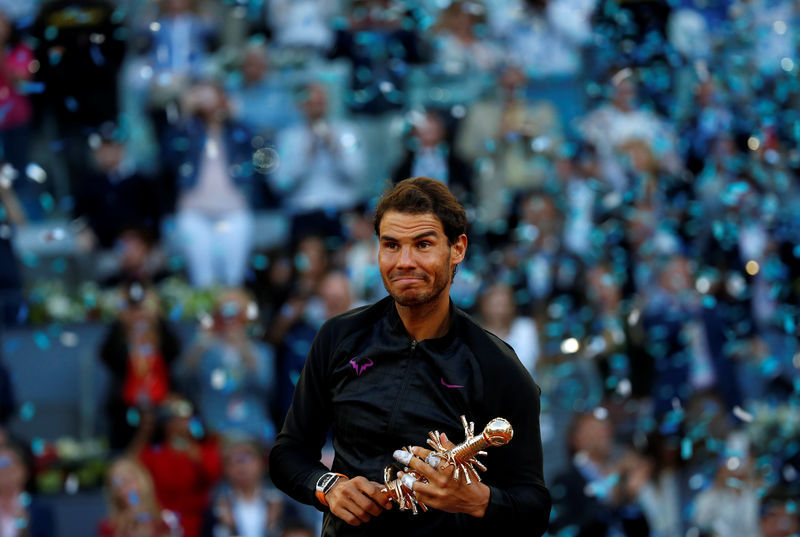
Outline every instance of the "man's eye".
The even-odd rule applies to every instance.
[[[431,243],[427,241],[423,241],[419,243],[418,242],[418,247],[422,249],[425,249],[431,246]]]
[[[388,250],[393,250],[397,248],[399,246],[395,243],[384,243],[383,247]]]

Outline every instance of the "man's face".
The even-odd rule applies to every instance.
[[[254,485],[260,482],[263,471],[263,466],[258,454],[251,449],[239,446],[234,446],[225,454],[225,469],[226,475],[236,489]]]
[[[573,441],[576,451],[585,451],[593,460],[604,460],[608,458],[611,453],[612,443],[612,432],[611,427],[607,420],[602,420],[592,417],[588,417],[583,420],[575,431]]]
[[[427,304],[448,293],[454,266],[462,262],[466,249],[467,239],[463,234],[450,246],[441,222],[433,213],[413,214],[387,210],[380,223],[379,232],[379,265],[384,285],[390,295],[402,306],[415,306]]]

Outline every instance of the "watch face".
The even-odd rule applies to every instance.
[[[338,475],[334,473],[325,473],[319,480],[317,484],[317,489],[323,492],[323,493],[327,493],[330,489],[335,483],[338,479]]]

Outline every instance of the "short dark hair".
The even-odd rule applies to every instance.
[[[402,213],[419,214],[433,214],[440,220],[450,245],[454,244],[460,235],[466,234],[467,222],[465,210],[443,182],[427,177],[413,177],[401,181],[384,194],[377,205],[374,218],[374,226],[376,235],[380,235],[379,229],[382,218],[387,211],[397,211]]]

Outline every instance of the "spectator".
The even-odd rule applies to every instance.
[[[516,193],[543,185],[546,173],[550,166],[546,158],[563,136],[559,117],[552,104],[546,101],[531,102],[522,95],[525,79],[524,73],[518,67],[505,67],[499,78],[495,94],[473,104],[468,110],[456,138],[456,151],[468,161],[479,162],[475,186],[476,198],[481,200],[477,217],[479,221],[491,228],[508,218],[512,201]]]
[[[57,147],[67,166],[69,186],[67,193],[74,194],[88,170],[87,162],[91,162],[88,152],[87,137],[105,123],[117,121],[118,112],[118,75],[126,47],[124,33],[119,31],[122,22],[116,13],[116,7],[110,0],[54,0],[43,4],[32,29],[32,35],[38,44],[35,52],[38,63],[37,80],[43,83],[44,91],[40,96],[42,100],[39,110],[49,112],[55,120]]]
[[[634,140],[643,142],[649,147],[660,170],[676,175],[680,170],[682,165],[679,157],[675,129],[670,123],[647,107],[638,102],[638,83],[637,76],[631,68],[618,70],[611,78],[611,95],[609,101],[600,105],[583,117],[579,123],[578,130],[584,140],[591,144],[597,149],[600,159],[602,179],[618,192],[622,192],[632,186],[622,168],[623,161],[616,152],[626,143]]]
[[[686,467],[681,459],[680,446],[681,439],[679,435],[668,435],[654,434],[651,446],[650,444],[653,469],[650,479],[640,490],[639,499],[652,531],[652,535],[659,537],[685,537],[688,527],[683,514],[689,509],[690,492]]]
[[[447,133],[447,127],[442,116],[434,110],[428,110],[423,114],[416,114],[412,122],[412,129],[406,156],[393,173],[393,179],[395,183],[407,178],[420,176],[433,177],[445,183],[462,204],[472,206],[472,167],[450,148]]]
[[[33,77],[32,64],[34,59],[33,50],[22,40],[12,21],[4,10],[0,10],[0,161],[7,162],[23,179],[28,160],[32,131],[33,109],[29,98],[27,85]],[[29,215],[34,216],[41,212],[41,207],[38,203],[37,190],[33,182],[22,179],[15,182],[15,189]]]
[[[377,261],[378,241],[375,235],[371,212],[364,207],[360,207],[348,215],[348,227],[347,234],[350,239],[342,264],[348,276],[355,301],[363,303],[370,303],[378,300],[387,294],[381,278]]]
[[[112,378],[106,405],[109,427],[110,446],[114,450],[122,450],[129,446],[139,421],[165,400],[173,385],[170,371],[173,363],[180,351],[180,342],[160,313],[158,299],[154,292],[140,283],[134,281],[121,290],[119,314],[110,326],[100,349],[100,358],[111,374]]]
[[[160,249],[151,228],[134,225],[123,229],[115,239],[113,252],[115,256],[109,267],[105,267],[104,278],[102,282],[105,287],[112,287],[139,282],[149,285],[158,284],[170,274],[165,267],[164,254]]]
[[[248,333],[248,326],[255,318],[257,311],[255,305],[246,292],[240,289],[231,289],[221,293],[216,302],[212,327],[207,331],[201,331],[193,345],[187,352],[181,365],[186,391],[197,402],[199,415],[210,430],[221,435],[240,434],[249,436],[267,445],[271,444],[276,433],[268,404],[272,397],[275,380],[275,363],[274,354],[271,347],[250,337]]]
[[[285,335],[280,341],[278,349],[278,412],[275,422],[281,424],[291,403],[295,385],[305,364],[305,360],[317,331],[324,321],[333,316],[343,313],[352,307],[352,297],[348,277],[341,272],[331,271],[324,275],[313,295],[304,300],[286,303],[292,307],[283,311],[287,315],[281,320]]]
[[[157,409],[157,421],[150,415],[143,419],[131,450],[149,471],[153,479],[157,499],[160,505],[177,515],[185,537],[200,537],[204,510],[208,504],[209,494],[221,475],[221,461],[216,439],[204,436],[201,425],[196,421],[191,403],[179,396],[173,395],[164,401]]]
[[[174,512],[160,510],[156,499],[152,480],[147,470],[137,460],[126,457],[122,457],[113,461],[108,471],[109,509],[108,517],[99,522],[97,537],[180,537],[180,527]]]
[[[459,1],[451,2],[441,13],[434,27],[433,50],[433,60],[429,67],[432,101],[432,105],[443,107],[460,104],[467,105],[481,97],[493,85],[493,74],[499,66],[503,51],[488,35],[486,25],[487,14],[486,7],[480,2],[475,0]]]
[[[162,212],[163,196],[155,182],[132,169],[132,163],[126,159],[123,135],[113,123],[103,125],[100,133],[92,137],[94,169],[86,175],[75,193],[74,217],[84,217],[93,235],[91,241],[103,249],[111,248],[123,230],[132,227],[148,228],[154,237],[158,233]]]
[[[649,477],[647,465],[638,457],[630,453],[620,457],[616,456],[613,440],[613,429],[602,409],[598,408],[594,413],[578,414],[573,420],[568,439],[572,462],[568,470],[556,478],[551,486],[553,493],[553,514],[549,531],[554,534],[565,530],[578,537],[621,535],[627,537],[650,536],[649,526],[636,499],[640,490]]]
[[[0,448],[0,528],[4,537],[53,537],[57,535],[53,513],[49,506],[41,502],[36,498],[32,499],[25,494],[25,486],[29,476],[29,470],[26,466],[25,459],[22,451],[12,444],[2,444]]]
[[[759,518],[760,537],[790,537],[800,532],[800,515],[797,510],[798,494],[792,494],[791,490],[778,487],[774,487],[761,498]]]
[[[643,325],[649,343],[646,350],[652,358],[654,365],[652,392],[656,419],[661,419],[671,412],[677,401],[684,404],[692,397],[712,390],[722,396],[729,412],[742,402],[737,376],[737,366],[732,352],[737,348],[727,343],[728,338],[734,335],[735,322],[724,318],[726,307],[714,309],[703,307],[692,285],[691,263],[683,256],[677,255],[668,259],[658,272],[658,279],[652,287],[643,314]]]
[[[642,348],[642,328],[638,322],[630,322],[633,305],[623,300],[623,291],[619,276],[607,264],[598,264],[587,271],[587,293],[590,304],[595,315],[587,324],[586,353],[595,363],[602,378],[604,390],[609,398],[621,402],[627,400],[629,396],[640,398],[649,396],[653,377],[653,366],[651,358]]]
[[[177,233],[185,256],[190,280],[193,286],[203,288],[215,285],[237,286],[243,283],[253,240],[253,209],[264,201],[266,184],[255,171],[250,133],[231,119],[228,99],[221,87],[216,82],[206,81],[194,85],[184,97],[183,105],[188,117],[177,130],[176,139],[171,141],[171,161],[178,176],[178,193],[176,217]]]
[[[284,514],[284,501],[282,495],[264,483],[264,456],[257,444],[243,440],[231,440],[224,449],[223,458],[225,479],[216,489],[210,508],[206,512],[203,537],[229,537],[235,535],[246,537],[278,537],[283,524]]]
[[[320,283],[331,266],[331,259],[324,240],[318,236],[311,235],[301,239],[292,252],[291,265],[283,262],[276,263],[276,269],[273,274],[273,281],[277,281],[285,287],[281,297],[283,299],[275,309],[275,314],[267,332],[267,338],[276,348],[284,343],[287,331],[291,328],[294,323],[303,317],[308,301],[317,294]]]
[[[157,139],[162,147],[169,143],[170,125],[175,122],[181,96],[190,89],[193,80],[211,76],[211,52],[217,47],[217,29],[210,16],[200,12],[198,0],[156,0],[158,12],[152,20],[146,21],[147,26],[140,31],[142,35],[139,45],[148,55],[150,86],[148,92],[148,101]]]
[[[728,439],[725,449],[721,455],[713,485],[699,493],[695,501],[694,521],[701,531],[707,532],[714,537],[743,537],[759,534],[759,502],[757,492],[758,487],[747,442],[743,435],[733,433]]]
[[[268,0],[268,14],[269,24],[275,44],[282,49],[291,49],[298,53],[323,53],[329,49],[333,40],[333,34],[331,28],[331,20],[334,15],[338,15],[337,2],[332,2],[321,0]]]
[[[11,186],[11,182],[7,177],[0,175],[0,326],[15,324],[19,322],[25,300],[22,291],[22,276],[19,270],[12,240],[16,226],[24,224],[26,220],[25,212]]]
[[[400,157],[398,124],[403,123],[399,114],[409,101],[406,83],[411,65],[424,61],[426,53],[414,25],[403,24],[412,20],[402,17],[402,5],[388,0],[357,0],[351,7],[348,27],[337,29],[330,58],[346,58],[352,66],[347,104],[358,125],[360,139],[364,147],[364,157],[367,161],[365,173],[367,195],[372,196],[379,194],[383,184]]]
[[[327,92],[322,85],[314,83],[307,86],[303,94],[304,123],[290,128],[283,132],[278,144],[279,166],[275,179],[277,188],[285,198],[285,209],[292,219],[290,241],[294,243],[305,235],[314,234],[335,237],[341,236],[341,212],[354,208],[363,198],[363,165],[366,154],[354,132],[345,124],[330,121],[328,114]]]
[[[517,314],[512,287],[508,284],[496,283],[487,288],[481,296],[479,304],[479,315],[483,327],[502,339],[512,347],[520,360],[533,377],[540,352],[537,327],[533,319]]]
[[[571,132],[574,128],[573,121],[584,113],[585,101],[585,92],[581,91],[583,80],[585,47],[592,42],[593,35],[592,20],[597,4],[602,3],[595,0],[521,0],[521,13],[509,27],[505,38],[512,61],[524,71],[528,79],[527,96],[534,101],[544,100],[552,102],[558,110],[559,121]]]
[[[272,70],[270,57],[266,46],[260,42],[252,42],[245,47],[242,53],[240,69],[235,72],[229,90],[233,119],[247,128],[250,132],[262,137],[266,144],[275,144],[279,132],[302,121],[302,116],[296,105],[291,87],[288,82],[282,78],[280,73]]]

